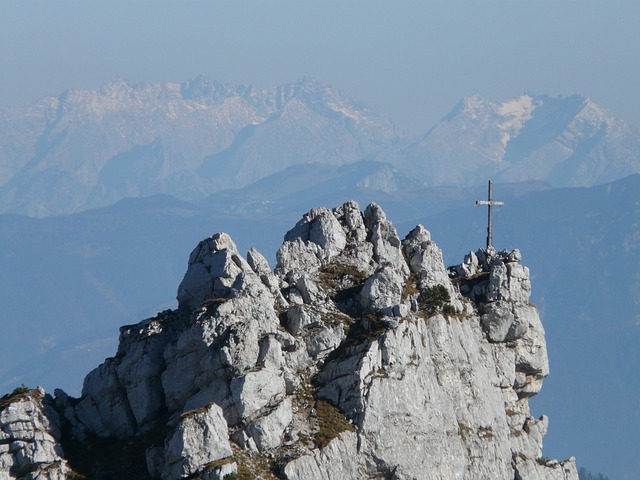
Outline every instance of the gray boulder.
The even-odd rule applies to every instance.
[[[151,451],[147,457],[147,463],[150,471],[164,480],[172,480],[189,477],[201,473],[213,462],[225,459],[231,459],[233,452],[228,440],[227,425],[219,406],[212,404],[202,410],[187,412],[182,415],[177,426],[167,437],[160,456],[157,451]]]
[[[324,259],[328,260],[339,254],[346,245],[346,236],[345,232],[335,216],[329,209],[323,208],[315,208],[303,216],[296,226],[285,235],[285,241],[292,241],[298,238],[304,242],[310,242],[319,246],[322,250]]]
[[[313,479],[322,480],[370,478],[365,476],[364,469],[359,465],[358,444],[357,434],[350,432],[344,432],[323,449],[296,459],[287,464],[284,471],[287,479],[292,480],[302,480]]]
[[[365,282],[360,293],[360,300],[363,307],[368,310],[377,311],[400,304],[402,297],[403,286],[406,281],[406,276],[402,270],[393,264],[386,264],[379,267]]]
[[[240,256],[234,243],[226,233],[219,233],[200,242],[191,254],[187,271],[178,289],[177,298],[180,306],[191,310],[197,308],[207,300],[229,297],[233,288],[238,288],[237,283],[242,275],[248,272],[254,272],[247,262]]]

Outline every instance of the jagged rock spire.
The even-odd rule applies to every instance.
[[[244,468],[257,478],[266,478],[275,470],[281,478],[311,480],[333,478],[497,478],[578,479],[574,462],[542,462],[542,442],[549,420],[530,416],[528,400],[537,393],[548,370],[544,333],[535,307],[529,303],[529,270],[519,264],[519,252],[469,255],[451,280],[442,262],[442,254],[425,228],[418,225],[403,241],[380,207],[372,203],[363,212],[352,200],[335,209],[313,208],[286,234],[273,273],[264,257],[253,249],[244,260],[230,237],[222,232],[200,242],[189,258],[188,270],[178,290],[179,310],[163,312],[138,324],[121,328],[119,351],[87,376],[79,400],[56,391],[56,412],[87,460],[81,473],[92,477],[97,471],[90,461],[97,437],[123,443],[142,442],[144,454],[131,459],[150,478],[171,479],[198,476],[215,480]],[[18,458],[0,449],[2,461],[13,472]],[[130,469],[125,462],[112,468]]]

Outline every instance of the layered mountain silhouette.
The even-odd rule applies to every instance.
[[[543,95],[524,95],[499,103],[475,96],[464,99],[444,118],[421,138],[410,138],[395,128],[390,120],[332,88],[310,79],[270,88],[224,85],[202,76],[180,84],[130,84],[123,80],[108,82],[98,90],[70,90],[57,97],[48,97],[31,106],[0,110],[0,211],[42,217],[109,205],[123,198],[167,194],[186,200],[198,200],[219,191],[240,188],[296,165],[317,164],[339,167],[365,160],[388,163],[408,181],[378,177],[361,180],[385,192],[413,188],[415,183],[432,186],[473,186],[489,176],[504,182],[539,180],[554,186],[592,186],[640,172],[640,136],[636,130],[586,98],[578,95],[554,98]]]
[[[182,84],[155,84],[131,85],[124,81],[109,82],[97,91],[69,91],[56,98],[47,98],[32,106],[5,110],[0,115],[0,157],[5,168],[2,175],[0,197],[3,211],[39,216],[75,212],[89,208],[109,205],[122,198],[167,193],[186,199],[197,199],[222,189],[242,186],[295,164],[314,162],[336,165],[350,163],[391,144],[397,134],[390,122],[330,88],[311,80],[265,89],[226,86],[201,77]]]

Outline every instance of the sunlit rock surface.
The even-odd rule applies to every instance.
[[[189,258],[187,271],[178,291],[179,308],[121,329],[119,351],[86,377],[81,398],[74,399],[56,390],[55,412],[50,402],[33,402],[32,410],[47,406],[60,421],[48,440],[33,440],[34,452],[48,447],[46,460],[16,454],[18,437],[13,402],[2,408],[1,478],[16,478],[16,465],[59,462],[61,476],[32,478],[65,478],[63,447],[73,446],[68,465],[89,478],[108,478],[91,457],[97,445],[126,446],[128,455],[111,466],[114,477],[125,470],[125,459],[139,469],[139,478],[220,478],[236,472],[240,478],[332,479],[336,478],[459,479],[578,479],[574,461],[557,462],[543,458],[542,443],[549,419],[531,417],[528,398],[537,394],[549,371],[544,334],[536,307],[529,303],[529,270],[520,264],[521,253],[483,250],[469,254],[460,265],[446,270],[441,253],[424,227],[418,225],[403,241],[378,205],[370,204],[363,213],[354,201],[334,209],[314,208],[286,234],[273,272],[260,252],[253,250],[243,259],[230,237],[222,232],[200,242]],[[78,463],[79,453],[90,460]],[[37,425],[37,432],[52,427]]]

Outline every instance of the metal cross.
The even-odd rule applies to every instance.
[[[489,180],[488,185],[488,200],[477,200],[476,203],[478,205],[488,205],[488,216],[487,239],[487,251],[492,245],[492,206],[501,206],[505,203],[501,201],[493,201],[493,189],[492,182],[493,181]]]

